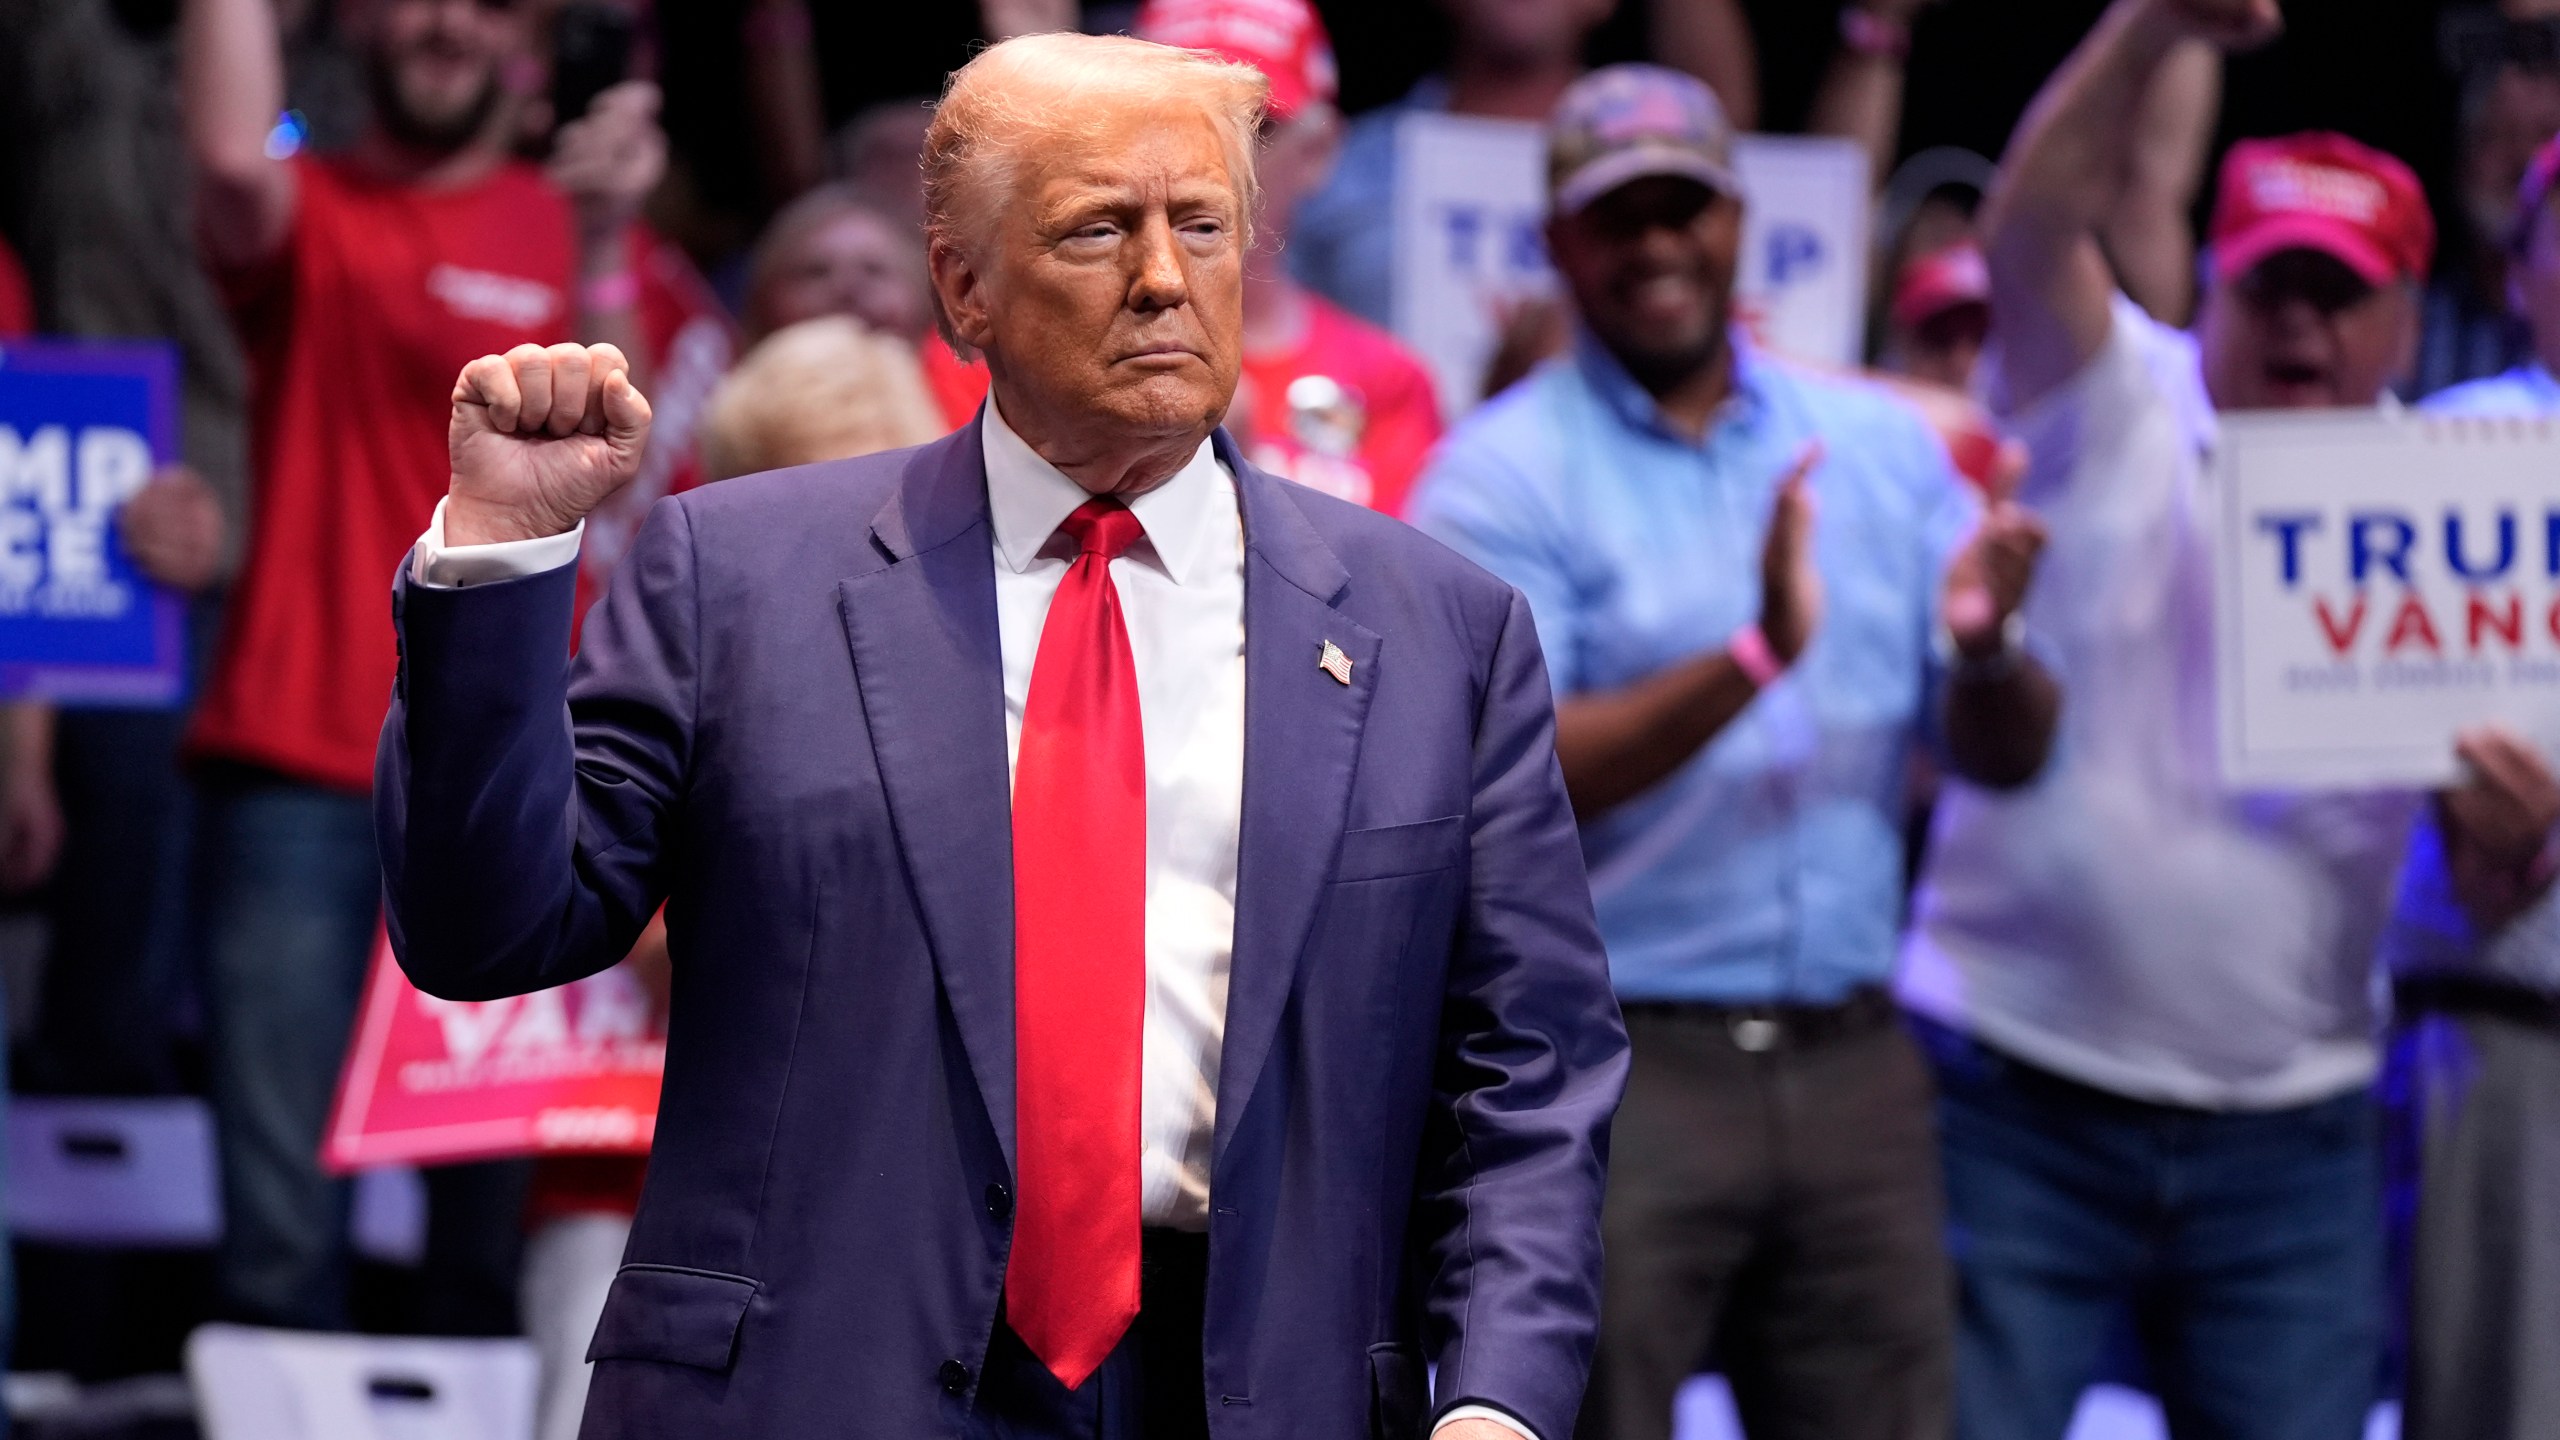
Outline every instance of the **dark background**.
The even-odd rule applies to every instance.
[[[2287,35],[2272,49],[2231,62],[2221,122],[2221,141],[2308,128],[2336,128],[2401,156],[2425,176],[2443,219],[2453,135],[2455,85],[2438,57],[2438,16],[2456,0],[2293,0]],[[1948,0],[1921,15],[1911,56],[1903,151],[1953,143],[1996,157],[2025,102],[2102,10],[2106,0]],[[727,0],[661,0],[669,126],[706,203],[751,219],[758,205],[755,166],[741,162],[747,145],[735,6]],[[944,74],[965,60],[976,37],[976,6],[965,0],[863,0],[813,6],[831,122],[878,101],[935,93]],[[1393,98],[1437,65],[1446,47],[1445,25],[1430,0],[1318,0],[1341,60],[1344,108],[1355,112]],[[1817,80],[1835,45],[1839,0],[1744,0],[1759,40],[1766,130],[1800,129]],[[1626,0],[1591,46],[1595,63],[1641,57],[1648,0]],[[1105,23],[1129,6],[1088,6]]]

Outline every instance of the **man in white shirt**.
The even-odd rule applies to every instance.
[[[647,1187],[591,1352],[590,1439],[819,1434],[1176,1440],[1369,1434],[1408,1440],[1562,1440],[1578,1407],[1596,1318],[1604,1138],[1627,1066],[1554,749],[1552,701],[1521,596],[1401,525],[1254,471],[1218,426],[1237,381],[1259,74],[1131,39],[1042,34],[991,48],[953,78],[925,150],[931,252],[945,335],[986,354],[993,391],[978,423],[923,449],[746,477],[660,504],[561,674],[580,520],[631,474],[648,409],[609,347],[529,347],[472,363],[455,390],[452,488],[394,591],[405,660],[380,759],[385,897],[401,962],[430,993],[475,998],[547,986],[609,963],[664,897],[674,978],[667,1077]]]
[[[1988,394],[2035,456],[2021,496],[2052,536],[2025,613],[2028,632],[2068,694],[2052,759],[2036,784],[2007,795],[1951,788],[1915,907],[1903,989],[1940,1063],[1942,1142],[1963,1303],[1956,1407],[1963,1440],[2059,1440],[2113,1332],[2134,1318],[2166,1408],[2179,1431],[2230,1437],[2361,1436],[2379,1368],[2383,1302],[2372,960],[2415,796],[2228,793],[2215,766],[2205,463],[2219,410],[2374,405],[2408,356],[2433,233],[2423,193],[2404,164],[2338,135],[2242,142],[2226,161],[2210,236],[2209,280],[2193,337],[2159,326],[2118,293],[2097,238],[2127,173],[2132,115],[2165,58],[2193,36],[2235,46],[2269,39],[2281,25],[2272,0],[2118,0],[2027,114],[1985,218],[1994,315]],[[2489,774],[2464,801],[2511,807]]]

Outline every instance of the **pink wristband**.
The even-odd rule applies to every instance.
[[[586,280],[577,288],[580,308],[591,313],[607,313],[627,308],[637,302],[640,292],[640,281],[633,271],[626,269]]]
[[[1735,664],[1758,688],[1765,689],[1783,674],[1785,667],[1777,658],[1759,625],[1755,621],[1735,632],[1728,641],[1727,652]]]

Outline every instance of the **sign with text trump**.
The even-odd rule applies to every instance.
[[[486,1002],[450,1002],[417,991],[399,969],[386,937],[379,937],[324,1143],[323,1162],[338,1173],[383,1164],[433,1164],[494,1157],[560,1153],[646,1153],[653,1135],[665,1049],[663,1019],[626,965],[554,989]]]
[[[2549,749],[2560,739],[2560,426],[2540,420],[2352,412],[2226,416],[2216,458],[2220,742],[2226,781],[2237,788],[2438,786],[2456,779],[2455,734],[2466,726],[2497,719]]]
[[[1474,407],[1508,315],[1520,304],[1557,293],[1542,236],[1547,214],[1545,130],[1535,123],[1417,111],[1397,121],[1397,183],[1391,215],[1380,216],[1392,239],[1393,328],[1435,374],[1444,415],[1453,419]],[[1857,144],[1836,138],[1745,135],[1736,138],[1733,161],[1746,198],[1740,267],[1735,279],[1736,317],[1769,348],[1798,360],[1841,367],[1857,364],[1864,318],[1870,191],[1869,160]]]
[[[176,456],[176,357],[167,344],[37,342],[0,344],[0,700],[37,699],[88,705],[164,707],[178,703],[184,692],[184,600],[143,577],[126,554],[117,533],[118,509]]]

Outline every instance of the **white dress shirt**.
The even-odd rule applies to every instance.
[[[1109,567],[1127,629],[1139,692],[1146,764],[1146,998],[1142,1093],[1142,1214],[1148,1224],[1205,1231],[1216,1091],[1232,950],[1244,735],[1243,540],[1236,488],[1205,440],[1185,469],[1129,504],[1145,535]],[[989,404],[983,429],[1010,767],[1016,753],[1038,645],[1051,601],[1078,549],[1058,528],[1091,495],[1036,454]]]
[[[1245,721],[1243,533],[1235,483],[1206,440],[1181,472],[1128,504],[1144,533],[1110,568],[1126,625],[1140,696],[1147,777],[1146,954],[1147,989],[1142,1062],[1142,1215],[1146,1224],[1205,1231],[1216,1096],[1233,941]],[[989,501],[1010,773],[1046,612],[1077,550],[1058,526],[1091,496],[1012,432],[991,400],[983,412],[982,440]],[[441,506],[414,550],[412,579],[430,586],[470,585],[530,574],[576,561],[579,532],[527,541],[447,548]],[[1520,1421],[1485,1406],[1453,1408],[1436,1429],[1478,1417],[1521,1431]]]

